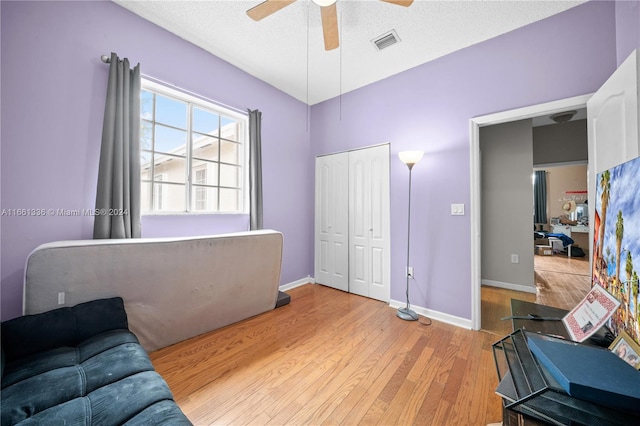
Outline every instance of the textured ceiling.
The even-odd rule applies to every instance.
[[[340,40],[340,48],[328,52],[324,50],[319,7],[309,0],[299,0],[259,22],[251,20],[244,12],[262,1],[226,0],[191,1],[141,0],[113,0],[114,2],[300,100],[311,105],[364,86],[445,55],[571,8],[585,1],[542,1],[522,0],[470,1],[455,0],[443,1],[417,0],[407,8],[375,0],[337,0]],[[381,51],[376,49],[371,40],[391,30],[395,30],[401,42]]]

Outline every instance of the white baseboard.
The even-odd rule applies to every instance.
[[[471,320],[429,309],[422,307],[411,305],[410,308],[418,314],[432,319],[470,330],[472,329],[472,322]],[[395,309],[406,306],[406,302],[399,301],[391,299],[389,306]]]
[[[483,285],[511,290],[518,291],[535,294],[537,293],[537,289],[534,287],[527,286],[519,284],[508,283],[490,280],[482,279],[480,284]]]
[[[285,291],[310,283],[314,285],[315,281],[312,277],[308,276],[305,278],[303,278],[290,283],[280,285],[279,289],[281,290],[279,291]]]

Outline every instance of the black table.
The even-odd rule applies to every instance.
[[[570,336],[561,319],[570,311],[563,309],[557,308],[515,299],[511,299],[511,316],[520,317],[525,317],[531,314],[544,318],[556,318],[559,320],[535,320],[523,318],[511,318],[513,331],[523,329],[530,332],[540,333],[552,335],[564,338],[570,340]],[[521,413],[504,408],[503,411],[503,426],[536,426],[549,424],[543,421]],[[608,346],[611,342],[611,336],[606,327],[602,327],[592,338],[584,342],[586,344],[602,346]]]
[[[538,304],[515,299],[511,299],[511,316],[525,316],[532,314],[545,318],[559,318],[560,320],[541,320],[519,319],[512,319],[512,327],[514,331],[518,329],[523,329],[530,331],[559,336],[568,339],[569,335],[561,320],[566,314],[570,311],[562,309]]]

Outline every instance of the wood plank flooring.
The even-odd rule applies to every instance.
[[[581,258],[561,256],[557,255],[551,256],[536,256],[534,258],[535,280],[537,291],[537,297],[536,302],[547,305],[569,310],[576,306],[584,297],[591,288],[591,272],[589,268],[589,258],[585,256]]]
[[[497,336],[481,331],[472,331],[435,321],[430,325],[400,320],[387,304],[314,284],[309,284],[288,291],[292,299],[289,305],[155,352],[150,355],[156,369],[167,381],[179,405],[195,425],[225,424],[244,425],[482,425],[501,421],[501,401],[494,392],[497,380],[491,347]]]
[[[510,315],[510,299],[514,298],[569,310],[578,304],[584,297],[591,287],[591,276],[588,257],[578,258],[570,258],[561,255],[547,256],[534,255],[534,262],[536,294],[483,286],[481,290],[481,319],[482,329],[488,332],[503,336],[511,332],[511,321],[502,321],[499,319]]]

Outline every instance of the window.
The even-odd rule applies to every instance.
[[[245,164],[247,144],[245,140],[247,133],[248,117],[198,98],[143,79],[141,98],[141,196],[143,214],[156,213],[244,213],[246,195],[245,186],[247,168]]]

